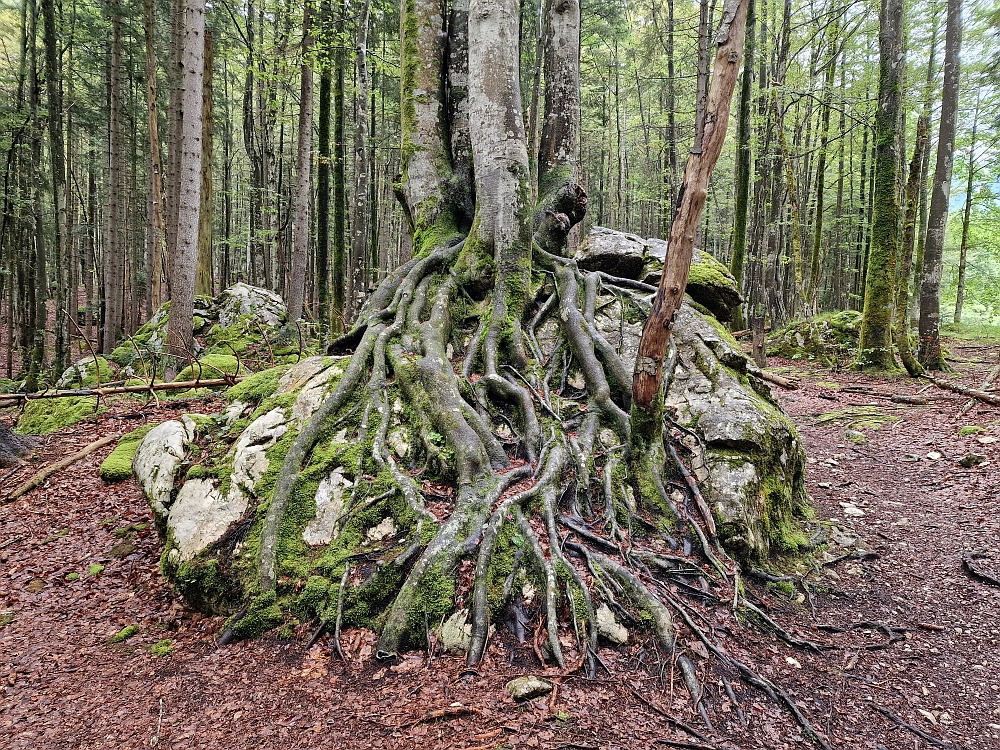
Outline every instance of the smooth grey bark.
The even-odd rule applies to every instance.
[[[580,107],[579,65],[580,53],[580,5],[578,0],[547,0],[544,11],[543,44],[545,93],[544,100],[544,114],[538,158],[538,182],[540,195],[544,195],[550,187],[546,184],[553,175],[560,180],[574,179],[576,174],[566,174],[566,168],[575,168],[579,146],[578,114]]]
[[[965,206],[963,211],[957,291],[954,318],[956,324],[961,323],[965,297],[968,244],[973,196],[975,169],[975,153],[981,102],[981,95],[977,93],[976,109],[974,114],[968,158]]]
[[[960,75],[960,51],[962,38],[961,17],[962,0],[948,0],[948,5],[944,65],[944,79],[935,171],[923,257],[919,325],[919,361],[926,369],[943,370],[944,362],[940,342],[940,291],[943,249],[951,185]]]
[[[288,315],[290,321],[298,320],[302,314],[304,300],[310,226],[311,146],[313,111],[313,71],[309,57],[313,42],[311,28],[311,8],[307,2],[303,14],[302,60],[300,77],[299,110],[294,218],[292,229],[293,243],[287,294]]]
[[[368,40],[371,0],[363,0],[358,25],[356,52],[356,109],[354,141],[354,192],[351,205],[351,246],[349,268],[346,280],[345,318],[348,323],[354,322],[360,295],[367,291],[368,277],[369,216],[370,212],[368,144],[370,73],[368,63]]]
[[[179,190],[177,236],[177,248],[171,259],[171,301],[166,349],[168,353],[178,358],[191,357],[195,355],[192,323],[201,203],[202,129],[202,104],[204,69],[205,31],[205,0],[185,0],[185,9],[181,58],[183,71],[181,105],[184,114],[180,132],[178,176]]]

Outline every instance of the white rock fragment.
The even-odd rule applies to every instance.
[[[628,630],[618,622],[610,609],[606,604],[601,604],[596,611],[596,622],[598,634],[614,644],[619,645],[625,644],[628,640]]]
[[[336,524],[343,511],[346,491],[353,487],[353,482],[343,475],[344,467],[337,467],[326,477],[320,482],[315,498],[317,509],[315,518],[307,525],[302,534],[303,541],[310,545],[328,545],[334,538],[337,531]]]
[[[220,539],[234,521],[238,520],[246,510],[248,501],[241,495],[224,497],[218,490],[213,480],[199,478],[186,480],[170,510],[167,521],[168,533],[176,545],[170,554],[172,562],[182,562],[191,559],[201,551]]]
[[[170,505],[175,476],[179,466],[187,454],[187,444],[194,439],[196,432],[196,423],[185,414],[180,420],[170,420],[156,426],[143,438],[133,458],[133,469],[157,519],[162,522],[166,517]]]
[[[397,533],[397,528],[392,518],[387,517],[374,527],[369,529],[366,536],[366,542],[371,543],[378,542]]]

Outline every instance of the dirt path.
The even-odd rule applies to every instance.
[[[347,633],[348,664],[331,660],[328,639],[305,652],[306,626],[289,642],[270,637],[217,650],[213,642],[221,621],[190,612],[173,599],[158,573],[159,544],[135,481],[106,486],[95,473],[110,446],[56,476],[24,499],[0,508],[0,748],[372,748],[649,748],[659,740],[711,745],[673,725],[663,714],[680,718],[720,748],[811,748],[783,708],[728,674],[748,726],[728,699],[718,670],[707,671],[695,645],[681,642],[702,671],[714,730],[705,727],[665,655],[641,637],[620,650],[601,649],[611,674],[596,682],[564,677],[555,696],[516,706],[502,689],[507,679],[530,670],[509,665],[501,646],[476,673],[465,672],[459,659],[414,654],[390,668],[371,661],[372,634]],[[800,593],[753,584],[747,594],[797,637],[841,647],[815,655],[730,619],[712,623],[731,653],[786,687],[807,716],[841,750],[899,750],[932,746],[879,711],[879,706],[930,735],[969,750],[1000,748],[1000,589],[972,579],[961,568],[963,552],[985,551],[1000,559],[1000,444],[979,439],[1000,436],[1000,409],[984,407],[956,420],[963,399],[945,399],[927,407],[891,405],[885,400],[842,390],[847,385],[913,393],[923,385],[903,380],[889,383],[816,370],[805,374],[801,389],[778,394],[801,430],[810,458],[807,484],[820,520],[835,523],[838,540],[856,534],[877,559],[843,560],[807,578],[831,589],[799,602]],[[0,475],[0,494],[40,467],[111,431],[131,430],[141,419],[162,419],[180,410],[210,412],[210,404],[196,403],[139,412],[134,405],[114,407],[108,416],[52,436],[30,466]],[[952,348],[956,354],[987,361],[963,364],[965,382],[977,386],[997,350]],[[883,415],[903,418],[880,426],[837,424],[821,416],[842,409],[868,409],[864,422],[880,422],[870,403]],[[874,624],[835,634],[816,626],[848,627],[860,622],[882,623],[895,642],[877,650],[887,634]],[[956,461],[971,450],[986,457],[988,464],[965,470]],[[141,631],[121,645],[108,644],[109,637],[132,623]],[[859,446],[845,438],[845,428],[861,431],[868,442]],[[170,656],[154,657],[149,647],[169,639]],[[959,426],[987,427],[982,435],[958,437]]]

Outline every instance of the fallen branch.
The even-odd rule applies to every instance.
[[[984,559],[991,559],[990,556],[982,553],[967,553],[963,555],[963,568],[974,578],[988,584],[996,586],[1000,586],[1000,579],[983,570],[976,561]]]
[[[760,372],[760,377],[767,382],[772,383],[789,390],[794,390],[798,388],[799,384],[798,379],[790,379],[762,369]]]
[[[41,470],[20,486],[4,499],[0,500],[0,504],[12,502],[43,483],[47,478],[119,438],[119,434],[112,434],[101,438],[91,443],[81,450]]]
[[[479,711],[468,707],[450,707],[446,708],[433,710],[426,713],[416,720],[400,725],[399,729],[407,729],[415,727],[422,723],[435,720],[456,718],[469,715],[479,715]]]
[[[958,747],[952,743],[941,740],[902,719],[892,711],[877,704],[873,701],[869,700],[872,707],[885,716],[894,722],[900,727],[907,729],[922,738],[933,746],[944,748],[947,750],[954,750]]]
[[[986,391],[990,390],[993,384],[1000,376],[1000,365],[992,370],[982,384],[979,390]],[[970,399],[962,408],[958,413],[957,417],[961,418],[972,408],[975,403],[975,399]]]
[[[694,743],[685,741],[662,739],[664,738],[658,738],[653,740],[653,744],[661,744],[671,747],[682,748],[688,750],[716,750],[716,746],[708,744]]]
[[[1000,406],[1000,396],[994,395],[988,392],[981,390],[972,388],[924,374],[920,376],[928,380],[938,387],[965,396],[975,399],[994,406]]]
[[[0,408],[16,405],[25,402],[34,400],[75,397],[101,397],[109,395],[128,393],[140,393],[164,390],[187,390],[193,388],[231,386],[243,380],[247,376],[232,376],[224,378],[175,382],[157,383],[127,386],[101,387],[47,391],[36,393],[23,393],[3,394],[0,398]]]

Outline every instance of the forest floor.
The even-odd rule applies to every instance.
[[[516,705],[503,687],[514,675],[542,673],[538,666],[510,666],[497,646],[475,673],[456,658],[413,653],[391,667],[372,660],[373,633],[344,632],[346,663],[333,659],[329,638],[306,651],[306,626],[292,642],[269,637],[219,648],[214,643],[222,621],[192,612],[173,596],[159,573],[160,542],[151,527],[151,514],[134,479],[108,486],[96,473],[111,444],[50,478],[43,486],[0,510],[0,748],[372,748],[576,748],[587,750],[650,747],[797,748],[810,746],[793,718],[764,694],[706,664],[697,644],[680,642],[700,668],[713,730],[700,720],[669,658],[640,634],[619,650],[601,649],[601,680],[556,676],[557,692],[534,702]],[[776,394],[799,428],[809,456],[807,484],[819,520],[827,520],[873,555],[819,565],[806,579],[817,586],[811,595],[753,584],[747,593],[790,633],[837,648],[816,653],[793,647],[751,624],[711,623],[729,652],[785,688],[816,728],[839,750],[899,750],[933,746],[890,715],[947,748],[1000,748],[1000,590],[963,570],[963,554],[994,555],[974,562],[998,576],[1000,549],[1000,408],[977,405],[960,418],[965,399],[931,387],[928,406],[902,405],[844,388],[866,386],[884,393],[917,393],[927,381],[876,378],[774,359],[772,366],[801,378],[800,388]],[[0,472],[0,498],[40,468],[105,435],[188,411],[212,412],[212,401],[170,402],[142,407],[123,399],[100,416],[47,437],[26,465]],[[951,341],[952,379],[977,387],[996,363],[1000,345]],[[115,646],[108,639],[129,624],[139,625],[139,634]],[[975,468],[962,468],[957,461],[971,451],[988,459]],[[746,723],[723,689],[728,676]],[[168,639],[169,655],[154,657],[149,648]],[[704,739],[680,730],[670,715],[696,729]],[[985,427],[981,434],[959,436],[960,427]]]

